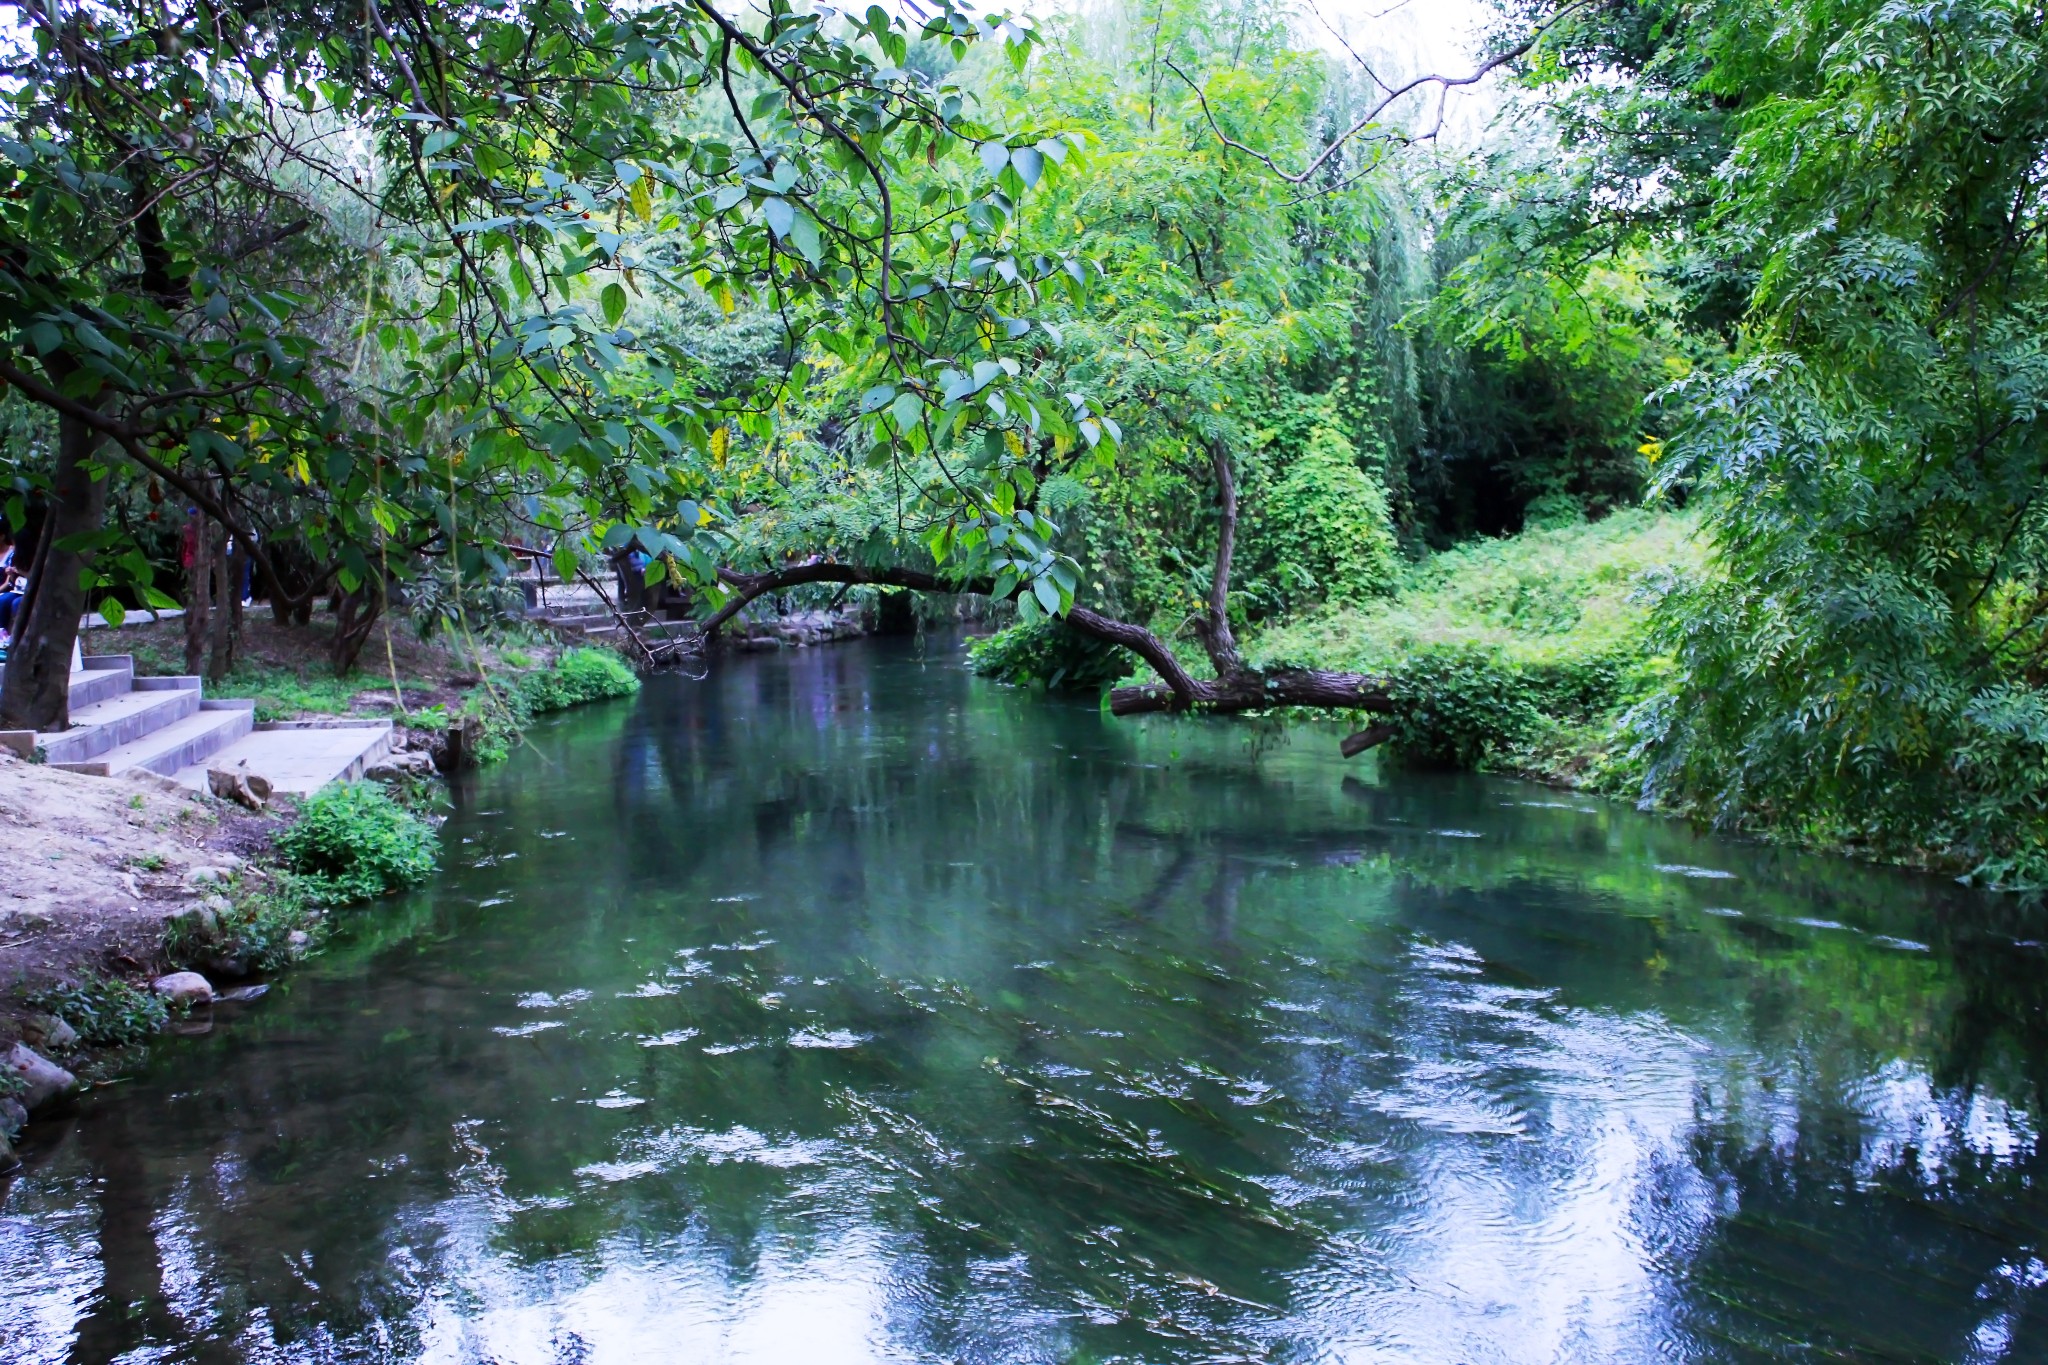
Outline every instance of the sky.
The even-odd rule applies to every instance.
[[[1423,73],[1463,75],[1478,65],[1479,40],[1495,14],[1485,0],[1298,0],[1304,36],[1321,43],[1340,60],[1351,61],[1355,53],[1374,65],[1375,72],[1391,85]],[[1490,86],[1450,92],[1446,115],[1446,135],[1453,137],[1476,135],[1495,105]]]

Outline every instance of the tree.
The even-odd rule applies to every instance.
[[[1724,338],[1729,353],[1665,396],[1679,424],[1659,472],[1663,488],[1701,501],[1714,554],[1711,574],[1665,599],[1661,622],[1679,667],[1671,686],[1636,716],[1652,794],[1719,819],[1948,864],[2009,885],[2048,881],[2048,526],[2039,494],[2048,471],[2041,332],[2048,301],[2048,91],[2041,15],[2002,0],[1914,8],[1873,3],[1770,5],[1721,0],[1675,12],[1648,3],[1594,11],[1559,41],[1577,57],[1532,74],[1554,87],[1607,183],[1633,185],[1631,226],[1668,252],[1690,290],[1696,327]],[[1628,81],[1576,77],[1615,51],[1630,51]],[[1589,232],[1611,230],[1624,216],[1607,208],[1586,218]]]

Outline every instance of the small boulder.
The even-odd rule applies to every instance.
[[[202,887],[223,884],[232,879],[232,871],[226,867],[214,865],[194,866],[186,872],[184,879],[187,886]]]
[[[60,1055],[71,1051],[79,1046],[81,1039],[75,1029],[60,1017],[48,1014],[36,1014],[29,1017],[24,1023],[24,1033],[27,1041],[48,1051]]]
[[[304,952],[311,944],[312,940],[310,934],[302,930],[292,930],[287,934],[286,941],[288,947],[295,955]]]
[[[242,806],[252,811],[260,812],[266,809],[273,790],[272,784],[262,775],[249,771],[244,763],[231,768],[209,768],[207,775],[208,787],[213,796]]]
[[[209,902],[215,898],[209,898],[196,905],[184,907],[169,916],[168,925],[179,932],[184,939],[208,940],[216,936],[219,928],[219,912]]]
[[[0,1098],[0,1140],[18,1135],[29,1119],[27,1109],[19,1100],[12,1098]]]
[[[76,1078],[71,1072],[47,1060],[23,1044],[17,1042],[6,1056],[5,1066],[20,1081],[19,1100],[27,1112],[32,1113],[71,1091],[76,1085]]]
[[[155,979],[151,984],[152,990],[174,1005],[194,1005],[211,1003],[214,991],[207,979],[197,972],[179,971]]]
[[[418,751],[395,751],[368,768],[364,777],[374,781],[396,781],[417,777],[432,777],[436,771],[433,758],[429,753]]]

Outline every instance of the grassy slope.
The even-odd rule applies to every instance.
[[[1645,638],[1651,601],[1661,578],[1699,571],[1701,552],[1690,516],[1637,510],[1618,513],[1597,523],[1529,531],[1509,539],[1472,542],[1412,565],[1394,596],[1370,607],[1322,609],[1259,632],[1247,652],[1257,664],[1287,663],[1394,674],[1419,701],[1397,742],[1422,756],[1473,766],[1508,769],[1573,780],[1600,765],[1617,714],[1649,688],[1659,666]]]

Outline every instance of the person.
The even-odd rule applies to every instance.
[[[26,577],[16,566],[16,545],[11,531],[4,526],[0,526],[0,648],[10,644],[15,618],[24,595]]]

